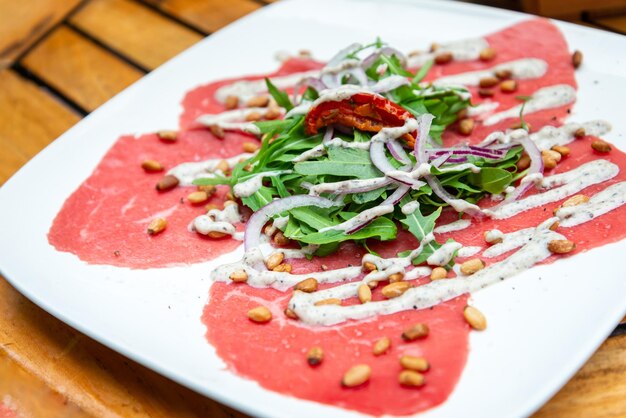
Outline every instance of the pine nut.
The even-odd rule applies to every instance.
[[[591,148],[598,152],[603,153],[607,153],[611,151],[612,147],[606,142],[602,140],[596,140],[591,143]]]
[[[396,273],[392,274],[388,277],[389,282],[392,283],[398,282],[403,280],[404,276],[405,275],[401,272]]]
[[[576,248],[576,244],[569,240],[553,240],[548,243],[548,250],[555,254],[564,254],[568,253],[572,251]]]
[[[177,133],[176,131],[168,130],[162,130],[157,132],[157,134],[158,138],[164,142],[176,142],[177,138]]]
[[[441,267],[435,267],[432,271],[430,277],[431,280],[438,280],[447,278],[447,271],[445,268]]]
[[[213,170],[214,172],[217,171],[221,171],[222,173],[226,173],[230,168],[228,161],[224,160],[220,160],[217,164]]]
[[[146,160],[142,162],[141,167],[147,172],[155,172],[162,171],[164,168],[162,164],[157,161],[153,160]]]
[[[216,239],[222,238],[229,234],[227,234],[222,232],[214,231],[210,231],[207,235],[209,238]]]
[[[285,237],[284,233],[281,230],[277,231],[273,237],[272,241],[277,245],[281,246],[288,245],[291,241],[289,238]]]
[[[425,377],[421,373],[410,370],[403,370],[399,375],[398,379],[400,384],[405,386],[418,387],[425,385]]]
[[[323,361],[324,355],[323,349],[320,347],[316,346],[311,348],[308,352],[306,358],[307,358],[307,362],[311,367],[318,366]]]
[[[272,271],[277,272],[282,272],[291,273],[292,269],[292,265],[288,263],[282,263],[272,269]]]
[[[401,336],[403,340],[408,341],[413,341],[428,336],[429,332],[429,327],[425,324],[419,323],[414,325],[409,328],[404,330]]]
[[[479,96],[484,97],[491,97],[494,95],[494,91],[492,89],[486,88],[480,88],[478,91]]]
[[[564,146],[555,145],[550,149],[558,153],[563,157],[567,156],[569,155],[571,151],[568,147]]]
[[[266,112],[265,113],[264,117],[268,120],[273,120],[279,118],[282,114],[281,109],[275,106],[270,106]]]
[[[314,303],[314,306],[335,305],[341,305],[341,300],[336,298],[330,298],[322,300],[321,300]]]
[[[440,65],[445,64],[446,64],[452,61],[453,57],[453,56],[451,52],[443,52],[437,54],[434,59],[435,63]]]
[[[544,150],[542,151],[541,152],[542,156],[546,156],[546,157],[554,159],[556,162],[560,162],[562,157],[561,154],[553,150]]]
[[[246,106],[249,107],[264,107],[268,106],[269,102],[270,101],[268,96],[254,96],[247,101]]]
[[[250,112],[245,116],[245,120],[249,122],[259,121],[262,117],[262,115],[258,112]]]
[[[223,139],[225,136],[225,132],[223,128],[219,125],[210,125],[209,128],[210,132],[217,138],[219,139]]]
[[[385,297],[390,299],[401,296],[404,293],[412,286],[410,282],[401,281],[399,282],[391,283],[382,288],[382,293]]]
[[[166,191],[175,188],[179,183],[179,182],[178,178],[172,175],[167,175],[162,178],[159,181],[156,185],[156,189],[160,191]]]
[[[358,298],[359,299],[361,303],[366,303],[371,301],[372,299],[372,294],[371,290],[367,284],[361,284],[358,288],[357,292]]]
[[[206,193],[209,197],[213,195],[216,191],[216,186],[212,185],[200,185],[196,187],[198,191],[202,191]]]
[[[572,64],[575,69],[579,68],[582,63],[583,59],[583,53],[578,50],[576,50],[572,55]]]
[[[571,197],[562,203],[561,207],[566,207],[575,206],[587,202],[591,199],[587,196],[582,194],[578,194]]]
[[[501,243],[503,241],[502,234],[499,230],[494,230],[490,231],[485,231],[483,234],[484,239],[487,243],[492,245]]]
[[[431,43],[429,51],[432,52],[434,52],[440,49],[441,47],[439,43],[434,42],[432,43]]]
[[[272,315],[269,309],[263,306],[258,306],[250,310],[249,310],[247,314],[249,319],[257,323],[264,323],[268,322],[272,319]]]
[[[227,192],[226,196],[225,196],[227,200],[232,201],[236,200],[235,199],[235,198],[234,194],[230,191],[228,192]],[[226,205],[226,201],[224,204]]]
[[[487,325],[486,319],[484,315],[476,308],[472,306],[466,306],[463,311],[463,315],[467,323],[474,329],[480,331],[486,329]]]
[[[167,221],[163,218],[154,218],[149,224],[147,229],[147,233],[150,235],[155,235],[160,233],[166,229],[167,225]]]
[[[497,78],[503,80],[510,79],[512,76],[512,71],[507,69],[498,69],[500,70],[496,70],[495,73],[494,73]]]
[[[552,169],[556,167],[557,166],[557,162],[554,158],[544,155],[542,155],[543,165],[544,165],[544,169]]]
[[[517,81],[508,79],[504,81],[500,84],[500,88],[502,92],[507,93],[511,93],[516,91],[518,86]]]
[[[259,146],[257,143],[249,142],[244,142],[242,145],[243,151],[248,153],[252,153],[256,152],[259,148]]]
[[[267,259],[265,263],[267,268],[270,270],[274,269],[276,267],[281,264],[284,259],[284,253],[280,252],[273,252]]]
[[[485,263],[479,258],[474,258],[466,261],[461,264],[460,269],[461,273],[465,275],[470,275],[475,273],[480,270],[481,270],[485,267]]]
[[[480,52],[479,57],[481,61],[489,61],[494,59],[496,55],[497,54],[495,49],[490,47],[487,47]]]
[[[195,204],[203,203],[203,202],[207,201],[209,197],[207,193],[203,191],[197,191],[190,193],[187,197],[187,199],[190,203]]]
[[[309,293],[315,292],[318,288],[318,281],[314,278],[308,278],[301,281],[295,285],[294,289],[297,290],[304,292]]]
[[[518,171],[523,171],[529,168],[531,161],[530,157],[526,154],[523,154],[520,158],[516,164]]]
[[[574,133],[574,137],[578,139],[582,138],[586,136],[586,131],[584,127],[579,127]]]
[[[429,370],[430,366],[429,362],[425,358],[421,357],[417,357],[408,355],[402,355],[399,360],[402,367],[409,370],[417,371],[421,372]]]
[[[555,231],[559,226],[559,222],[557,221],[553,223],[549,228],[550,230]]]
[[[524,127],[524,126],[521,120],[511,125],[511,129],[523,129]],[[526,122],[526,124],[525,122],[527,132],[530,132],[532,129],[532,125]]]
[[[237,202],[236,202],[233,200],[226,200],[225,202],[224,200],[223,207],[225,208],[233,205],[237,206]]]
[[[458,130],[462,135],[469,135],[471,134],[473,130],[475,125],[475,121],[470,118],[466,118],[459,121]]]
[[[235,271],[230,274],[229,278],[234,282],[240,283],[241,282],[246,282],[248,278],[248,276],[247,272],[243,270],[238,270],[240,271]]]
[[[369,281],[367,284],[370,289],[374,289],[378,286],[379,282],[377,281]]]
[[[364,263],[363,264],[363,268],[367,271],[376,271],[377,269],[376,265],[374,263],[370,262],[366,262]]]
[[[479,80],[479,87],[484,88],[489,88],[494,87],[499,84],[500,80],[496,77],[490,76],[483,78]]]
[[[298,317],[296,313],[292,310],[289,308],[285,308],[284,312],[285,316],[291,319],[298,319]]]
[[[388,337],[384,337],[376,341],[373,347],[373,353],[376,357],[377,356],[381,355],[387,352],[391,345],[391,341]]]
[[[239,104],[239,98],[236,96],[229,95],[228,97],[227,95],[225,102],[225,106],[227,110],[232,110],[237,108]]]
[[[359,364],[361,365],[356,365],[349,369],[344,375],[342,381],[342,385],[348,387],[355,387],[365,383],[370,379],[371,373],[371,366],[364,364]]]

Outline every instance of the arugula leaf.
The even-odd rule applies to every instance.
[[[382,241],[390,240],[395,238],[397,233],[397,228],[394,222],[384,216],[376,219],[368,225],[360,230],[352,234],[347,234],[343,231],[337,230],[330,230],[306,235],[299,239],[302,242],[310,244],[326,244],[334,242],[341,242],[351,240],[360,240],[368,238],[376,238]]]
[[[270,80],[270,79],[266,77],[265,80],[268,90],[270,94],[274,99],[278,105],[284,108],[288,111],[292,109],[293,105],[290,100],[288,94],[284,91],[279,90]]]
[[[381,176],[382,174],[372,163],[368,151],[360,149],[337,147],[329,147],[327,151],[329,159],[325,160],[300,162],[294,165],[294,170],[298,173],[305,175],[332,175],[346,177],[355,177],[361,179],[366,179]]]
[[[256,211],[260,209],[269,203],[274,199],[271,197],[277,193],[276,189],[264,186],[250,196],[242,198],[242,203],[252,209],[252,211]]]
[[[500,168],[490,167],[483,167],[479,173],[470,173],[467,178],[469,183],[478,187],[487,192],[494,194],[502,193],[507,186],[512,183],[512,174],[508,171]]]
[[[429,234],[433,232],[435,226],[435,222],[441,214],[441,207],[440,207],[428,216],[422,216],[419,206],[413,213],[406,215],[405,219],[401,219],[400,222],[405,225],[408,229],[420,242]],[[442,246],[434,240],[425,245],[420,255],[413,260],[413,264],[417,265],[423,263],[436,250]],[[410,201],[406,197],[403,199],[404,205]]]
[[[430,70],[434,63],[434,60],[431,59],[426,61],[416,73],[412,80],[412,82],[416,84],[422,81]]]

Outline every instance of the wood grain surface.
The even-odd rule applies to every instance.
[[[0,185],[39,151],[88,113],[149,71],[209,34],[238,18],[263,6],[264,1],[248,0],[73,0],[25,0],[18,2],[0,0]],[[245,418],[242,414],[184,388],[112,351],[52,317],[22,296],[0,276],[0,402],[15,407],[28,417],[186,417]],[[537,413],[534,417],[626,417],[626,334],[609,338],[564,388]],[[605,25],[626,34],[626,19],[622,16],[602,16]],[[584,20],[581,12],[572,18],[593,26],[594,21]]]

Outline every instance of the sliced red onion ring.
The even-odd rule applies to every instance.
[[[332,57],[328,62],[326,66],[328,67],[332,67],[336,66],[342,62],[347,56],[357,51],[362,48],[362,44],[358,43],[353,43],[344,48],[337,52],[337,54]]]
[[[411,161],[401,144],[396,140],[392,140],[388,142],[387,141],[386,145],[392,156],[398,161],[404,164],[410,164]]]
[[[246,226],[244,241],[244,247],[246,251],[260,247],[260,237],[264,226],[273,216],[298,207],[309,206],[314,206],[322,208],[329,208],[337,205],[337,203],[325,198],[315,196],[301,195],[297,195],[275,200],[253,213]]]
[[[391,75],[391,76],[384,78],[380,80],[370,88],[371,91],[377,93],[385,93],[393,90],[399,87],[410,84],[409,80],[405,77],[397,75]]]
[[[450,162],[452,153],[446,153],[434,159],[430,162],[431,166],[437,168],[446,163],[446,162]]]
[[[414,155],[417,161],[417,165],[428,162],[427,155],[426,144],[432,121],[434,118],[434,116],[430,114],[422,114],[418,119],[419,128],[418,129],[418,136],[416,139],[414,147]]]
[[[406,57],[403,53],[396,49],[391,47],[383,47],[374,52],[365,58],[362,62],[362,68],[366,69],[370,68],[375,61],[382,55],[390,56],[395,55],[400,61],[402,66],[405,67],[407,61]]]
[[[292,100],[295,104],[298,94],[302,87],[306,87],[310,86],[319,92],[328,88],[320,79],[312,77],[307,77],[307,78],[300,80],[294,87],[292,98]]]
[[[328,183],[321,183],[316,185],[312,185],[308,188],[310,195],[318,196],[323,193],[330,193],[330,192],[346,194],[361,193],[378,189],[387,186],[392,183],[392,180],[385,177],[381,177],[377,178],[360,180],[350,180]]]

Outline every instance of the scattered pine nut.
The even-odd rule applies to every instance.
[[[249,319],[257,323],[264,323],[268,322],[272,319],[272,315],[269,309],[263,306],[258,306],[248,311],[247,315]]]
[[[511,129],[523,129],[524,127],[524,125],[521,120],[511,125]],[[532,125],[526,122],[526,126],[527,132],[530,132],[532,129]]]
[[[318,281],[314,278],[308,278],[301,281],[294,286],[294,289],[297,290],[304,292],[309,293],[315,292],[318,288]]]
[[[299,50],[298,53],[300,58],[309,59],[312,57],[312,53],[310,50],[302,49],[303,50]]]
[[[239,99],[237,96],[229,95],[228,97],[227,95],[225,102],[225,106],[227,110],[232,110],[237,108],[239,104]]]
[[[496,55],[497,54],[495,49],[490,47],[487,47],[480,52],[479,57],[481,61],[489,61],[494,59]]]
[[[512,71],[508,69],[498,69],[500,70],[496,70],[494,74],[498,79],[503,80],[510,79],[512,76]]]
[[[365,383],[370,379],[371,375],[371,366],[364,364],[352,366],[344,375],[342,381],[342,385],[348,387],[355,387]]]
[[[584,203],[588,202],[590,199],[589,197],[583,194],[579,194],[571,197],[562,203],[561,207],[566,207],[575,206]]]
[[[179,182],[178,178],[172,175],[167,175],[162,178],[159,181],[156,185],[156,189],[160,191],[166,191],[175,188],[179,183]]]
[[[249,142],[244,142],[242,146],[244,152],[251,153],[255,152],[259,149],[259,145],[257,143]]]
[[[431,280],[438,280],[447,278],[447,271],[445,268],[441,267],[435,267],[432,271],[430,277]]]
[[[552,150],[559,153],[562,157],[568,156],[569,155],[571,151],[569,147],[565,146],[556,145],[551,148],[551,150]]]
[[[457,120],[461,120],[467,118],[468,112],[467,108],[464,108],[457,112]]]
[[[415,371],[409,370],[404,370],[400,372],[398,380],[400,384],[404,386],[419,387],[425,385],[425,377],[420,373]]]
[[[225,202],[224,200],[223,207],[225,208],[232,205],[238,205],[236,204],[238,203],[233,200],[226,200]]]
[[[323,349],[321,347],[315,346],[310,349],[307,354],[306,359],[307,357],[307,362],[310,366],[314,367],[319,365],[323,361],[324,355]]]
[[[341,300],[336,298],[330,298],[322,300],[321,300],[314,303],[314,306],[333,305],[341,305]]]
[[[162,171],[164,168],[162,164],[155,160],[146,160],[142,162],[141,167],[147,172],[155,172]]]
[[[474,119],[468,118],[466,118],[459,121],[458,130],[462,135],[470,135],[474,129],[475,123]]]
[[[240,271],[235,271],[230,274],[229,278],[234,282],[240,283],[241,282],[246,282],[248,279],[248,275],[246,271],[244,270],[238,270]]]
[[[553,158],[550,156],[549,156],[542,154],[542,158],[544,167],[544,169],[552,169],[556,167],[557,165],[557,161]]]
[[[273,237],[273,241],[276,245],[283,246],[288,244],[292,241],[289,238],[285,237],[284,233],[281,230],[277,231]]]
[[[574,133],[574,137],[579,139],[585,137],[586,135],[586,131],[584,127],[579,127]]]
[[[452,53],[450,52],[443,52],[437,54],[434,59],[434,62],[439,65],[446,64],[452,61],[453,57]]]
[[[249,107],[264,107],[268,106],[269,102],[269,97],[267,96],[254,96],[247,101],[246,106]]]
[[[493,230],[493,232],[491,231],[486,231],[482,234],[484,238],[487,243],[492,245],[501,243],[503,240],[501,233],[502,234],[499,230]],[[497,234],[499,235],[494,235]]]
[[[557,162],[560,162],[562,157],[561,154],[556,151],[552,150],[544,150],[542,151],[541,152],[542,156],[546,156],[553,159]]]
[[[557,230],[557,229],[559,226],[560,225],[558,221],[556,221],[548,228],[553,231]]]
[[[583,53],[578,50],[576,50],[572,55],[572,64],[575,69],[579,68],[582,63],[583,59]]]
[[[217,231],[210,231],[207,235],[209,238],[216,239],[222,238],[229,234]]]
[[[214,172],[219,170],[220,171],[223,173],[226,173],[230,168],[230,167],[227,160],[221,159],[223,160],[220,160],[213,170]]]
[[[511,93],[516,91],[518,86],[517,81],[509,79],[509,80],[502,81],[500,85],[500,90],[505,93]]]
[[[530,157],[526,154],[523,154],[520,158],[516,164],[518,171],[523,171],[529,168],[531,161]]]
[[[277,272],[282,272],[291,273],[292,269],[292,265],[288,263],[282,263],[272,269],[272,271]]]
[[[274,269],[276,267],[282,263],[284,259],[284,253],[280,252],[273,252],[267,259],[265,263],[267,268],[270,270]]]
[[[225,196],[228,201],[233,201],[234,203],[235,197],[231,191],[230,191],[228,192],[227,192],[226,196]],[[226,205],[226,201],[224,204]]]
[[[369,285],[367,286],[371,288],[369,289],[374,289],[378,286],[379,282],[377,281],[370,281],[367,284]]]
[[[203,202],[207,201],[209,197],[207,193],[203,191],[197,191],[190,193],[187,197],[187,199],[190,203],[195,204],[203,203]]]
[[[262,118],[262,115],[258,112],[250,112],[245,116],[245,120],[249,122],[258,121]]]
[[[268,120],[273,120],[279,118],[282,114],[280,108],[271,105],[265,113],[264,117]]]
[[[548,243],[548,250],[555,254],[564,254],[568,253],[572,251],[576,248],[576,244],[569,240],[553,240]]]
[[[209,128],[210,132],[216,137],[220,139],[224,138],[225,136],[225,134],[224,130],[221,126],[217,125],[210,125]]]
[[[433,42],[430,46],[430,52],[434,52],[440,49],[440,44]]]
[[[376,265],[374,263],[370,262],[366,262],[364,263],[363,264],[363,268],[367,271],[376,271],[377,269]]]
[[[495,94],[494,93],[493,89],[485,88],[479,88],[478,92],[479,96],[484,97],[491,97]]]
[[[602,140],[596,140],[591,143],[591,148],[598,152],[603,153],[607,153],[611,151],[612,147],[606,142]]]
[[[198,191],[202,191],[206,193],[209,197],[213,195],[216,191],[216,186],[212,185],[198,185],[197,188]]]
[[[370,287],[366,284],[362,284],[358,287],[357,294],[359,299],[361,303],[366,303],[371,301],[372,299],[372,293]]]
[[[425,358],[421,357],[417,357],[408,355],[404,355],[399,358],[401,366],[405,369],[422,372],[429,370],[430,366],[429,362]]]
[[[389,282],[392,283],[398,282],[403,280],[404,276],[405,275],[401,272],[396,273],[392,274],[388,277]]]
[[[149,224],[147,229],[147,233],[150,235],[155,235],[164,231],[167,226],[167,221],[163,218],[154,218]]]
[[[414,325],[407,329],[405,329],[401,336],[404,341],[413,341],[428,336],[429,332],[429,327],[425,324],[419,323]]]
[[[477,308],[468,305],[464,308],[463,315],[467,323],[474,329],[480,331],[484,330],[487,326],[487,322],[485,316]]]
[[[298,319],[298,317],[296,313],[292,310],[289,308],[285,308],[284,312],[285,316],[291,319]]]
[[[391,283],[382,288],[382,293],[385,297],[390,299],[401,296],[404,293],[411,287],[412,287],[411,283],[403,281]]]
[[[479,87],[484,88],[490,88],[496,86],[500,81],[497,77],[489,76],[483,78],[479,80]]]
[[[157,134],[158,138],[164,142],[169,142],[169,143],[178,141],[177,140],[177,133],[176,131],[168,130],[161,130],[163,131],[158,131]]]
[[[387,352],[391,345],[391,341],[388,337],[384,337],[376,341],[373,347],[373,353],[376,357],[377,356],[381,355]]]
[[[475,258],[466,261],[461,264],[460,269],[461,273],[465,275],[470,275],[475,273],[480,270],[481,270],[485,267],[485,263],[479,258]]]

